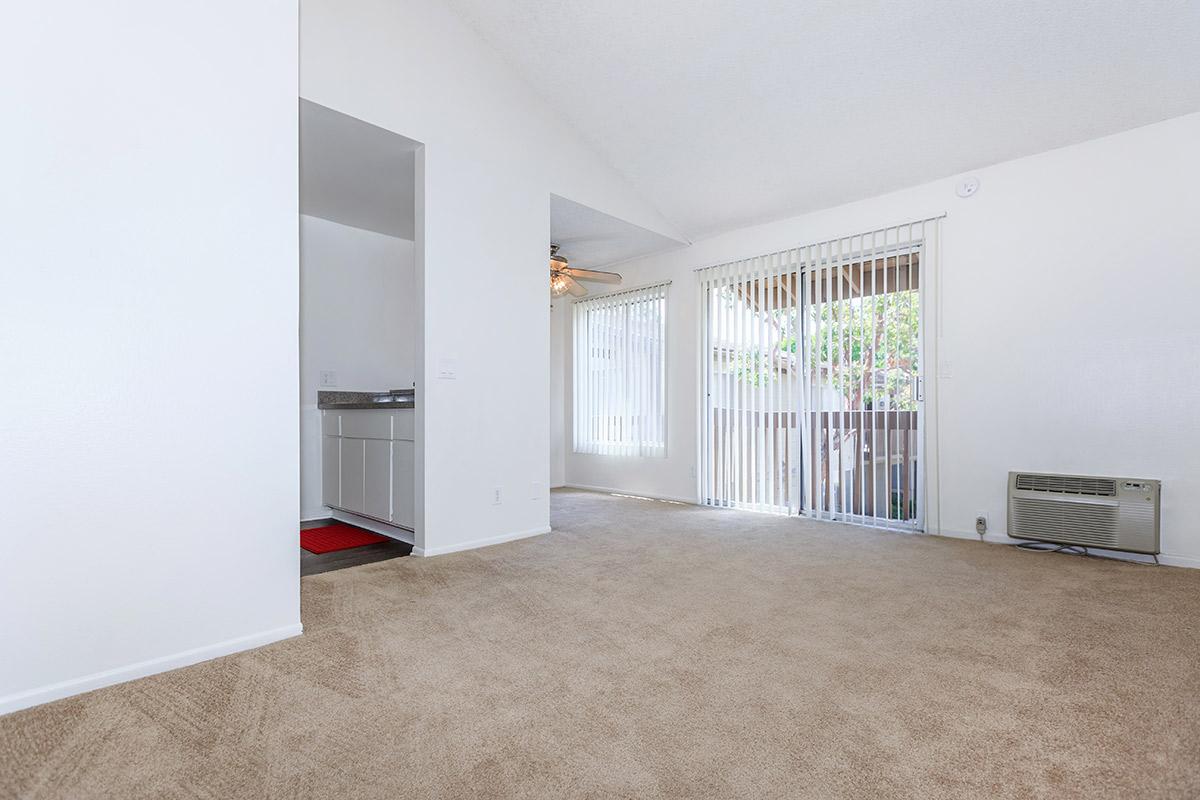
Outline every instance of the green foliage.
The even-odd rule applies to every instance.
[[[834,385],[854,408],[913,410],[915,406],[913,379],[919,367],[919,298],[914,290],[869,297],[822,303],[810,312],[809,330],[814,342],[809,354],[811,374],[821,374],[824,383]]]
[[[919,367],[919,296],[912,290],[815,304],[809,307],[804,332],[809,344],[809,373],[819,385],[835,387],[851,408],[915,410],[914,379]],[[772,346],[735,347],[724,356],[730,361],[730,370],[738,381],[761,387],[769,378],[772,368],[781,374],[798,368],[801,349],[796,308],[787,308],[761,312],[742,307],[758,323],[765,323],[770,334],[763,336]],[[743,301],[728,288],[720,298],[728,309]]]
[[[916,499],[909,500],[907,514],[903,510],[904,504],[901,491],[895,491],[891,493],[890,504],[890,518],[895,520],[914,519],[916,516]]]

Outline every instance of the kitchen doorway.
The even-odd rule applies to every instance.
[[[424,151],[421,143],[367,121],[300,98],[300,286],[299,309],[300,373],[300,481],[301,573],[310,573],[406,554],[423,546],[423,393],[419,378],[423,368],[423,201]]]

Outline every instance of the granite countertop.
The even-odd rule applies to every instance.
[[[415,389],[400,389],[382,392],[340,391],[318,391],[318,409],[349,410],[362,409],[379,410],[411,409],[415,407]]]

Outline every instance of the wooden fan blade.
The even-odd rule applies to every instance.
[[[576,297],[581,297],[587,294],[587,290],[569,275],[563,275],[567,282],[567,291],[572,295]]]
[[[575,268],[567,268],[562,270],[573,278],[604,283],[617,284],[622,281],[622,276],[616,273]]]

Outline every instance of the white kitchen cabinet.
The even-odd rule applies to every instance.
[[[415,477],[414,412],[410,410],[325,410],[323,417],[322,485],[325,504],[338,510],[350,512],[396,526],[412,529],[415,521]]]
[[[341,507],[340,476],[340,436],[322,436],[322,487],[323,503],[328,506],[335,507]]]
[[[391,482],[393,501],[393,523],[408,528],[413,528],[415,521],[415,457],[413,441],[397,440],[392,442]]]
[[[340,441],[340,454],[341,508],[361,514],[364,510],[364,457],[366,440],[354,438],[342,437]]]
[[[393,442],[381,439],[366,439],[364,443],[364,499],[362,513],[377,519],[391,521],[392,513],[391,450]]]

